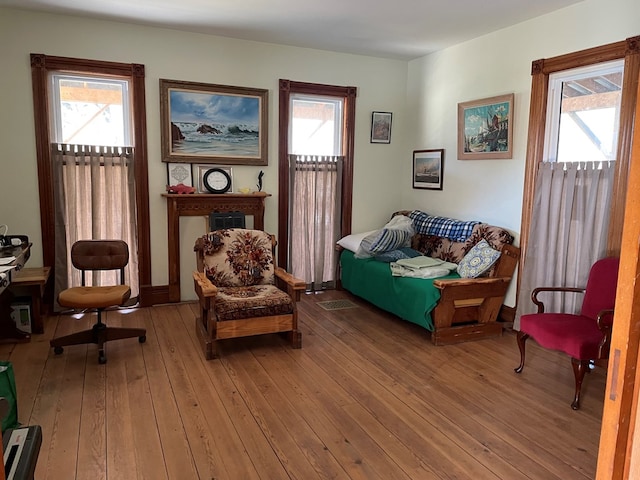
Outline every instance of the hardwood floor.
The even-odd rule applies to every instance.
[[[581,411],[571,410],[573,375],[568,357],[540,349],[532,340],[528,344],[528,361],[521,376],[512,372],[519,360],[514,334],[506,333],[500,338],[435,348],[425,330],[384,313],[343,291],[305,296],[299,309],[304,348],[295,351],[278,335],[226,341],[219,359],[206,362],[195,338],[195,304],[188,303],[106,313],[106,323],[147,327],[147,342],[141,346],[135,338],[106,344],[107,365],[98,365],[96,345],[67,347],[62,355],[56,357],[48,345],[50,337],[89,327],[95,319],[89,315],[77,321],[65,316],[47,318],[44,335],[35,335],[29,344],[0,345],[0,358],[13,362],[18,390],[20,422],[41,425],[44,435],[36,472],[37,479],[268,479],[509,479],[594,479],[606,376],[602,369],[595,369],[585,380]],[[358,307],[325,312],[315,302],[350,298]]]

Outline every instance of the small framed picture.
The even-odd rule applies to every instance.
[[[187,163],[167,163],[167,176],[168,174],[167,185],[170,186],[174,186],[180,184],[187,186],[193,186],[192,172],[191,165]]]
[[[413,188],[439,190],[443,190],[443,171],[444,149],[433,149],[429,150],[415,150],[413,153]]]
[[[389,144],[391,137],[392,113],[388,112],[376,112],[372,112],[371,134],[370,143],[376,143]]]

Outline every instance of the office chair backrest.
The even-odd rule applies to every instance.
[[[71,251],[71,257],[73,265],[82,272],[82,285],[85,286],[85,271],[106,270],[120,270],[120,283],[124,284],[124,267],[128,264],[129,256],[129,252],[127,243],[121,240],[80,240],[73,244]]]
[[[587,317],[595,319],[600,311],[614,308],[617,286],[617,282],[619,266],[619,258],[613,257],[607,257],[594,263],[591,268],[582,305],[581,314]]]

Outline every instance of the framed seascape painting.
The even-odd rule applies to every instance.
[[[378,112],[374,111],[372,113],[371,132],[370,143],[381,143],[388,144],[390,143],[391,135],[392,113],[388,112]]]
[[[513,117],[513,108],[514,94],[508,94],[474,101],[458,103],[458,159],[462,160],[469,159],[512,159]]]
[[[160,79],[162,161],[174,163],[196,163],[250,165],[268,165],[268,90]]]
[[[413,188],[439,190],[443,190],[443,171],[444,149],[432,149],[428,150],[415,150],[413,153]]]

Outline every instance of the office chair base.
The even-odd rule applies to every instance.
[[[108,341],[129,338],[138,337],[139,343],[146,343],[146,329],[140,328],[108,327],[103,323],[98,322],[89,330],[78,332],[50,340],[50,346],[54,348],[54,353],[58,355],[62,354],[64,350],[64,346],[78,345],[92,343],[97,344],[99,348],[98,356],[98,360],[100,364],[106,363],[106,358],[104,350],[104,344]]]

